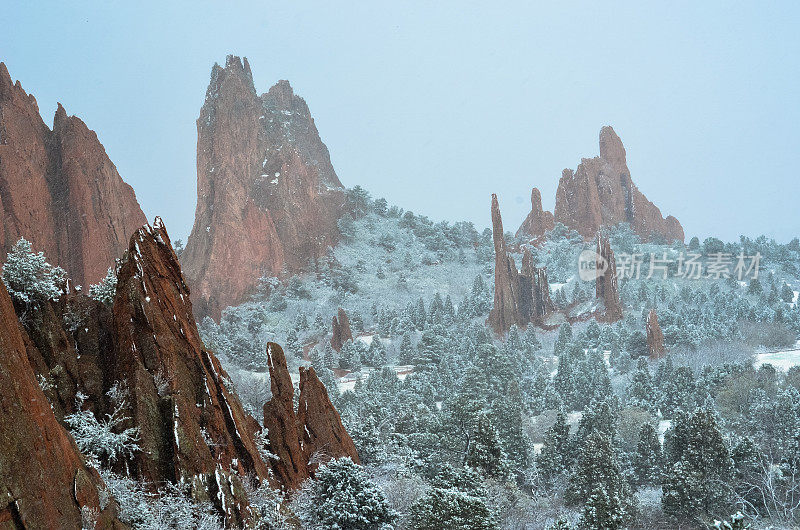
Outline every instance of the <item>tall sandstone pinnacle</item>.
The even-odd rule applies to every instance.
[[[655,309],[651,309],[648,314],[646,322],[646,333],[649,357],[652,360],[657,360],[665,356],[664,338],[663,333],[660,327]]]
[[[663,218],[660,210],[641,193],[632,181],[626,160],[626,151],[619,137],[609,125],[601,129],[599,138],[600,156],[582,160],[576,171],[564,169],[557,191],[554,213],[555,220],[577,231],[586,239],[591,240],[602,226],[611,226],[624,222],[629,223],[636,234],[646,241],[655,237],[671,241],[684,241],[683,228],[674,216]]]
[[[339,308],[337,314],[332,319],[332,328],[331,347],[337,352],[341,350],[344,343],[349,340],[353,340],[352,332],[349,319],[345,311],[341,308]]]
[[[516,232],[516,237],[520,238],[526,236],[536,238],[543,236],[548,231],[554,229],[554,218],[553,213],[543,210],[542,205],[541,193],[538,189],[534,187],[531,194],[531,203],[532,207],[531,211]]]
[[[313,367],[300,369],[298,408],[295,412],[293,385],[283,350],[276,343],[268,343],[267,352],[272,398],[263,406],[264,426],[267,430],[271,450],[278,458],[273,460],[272,468],[279,482],[287,489],[296,489],[315,472],[318,465],[334,458],[349,457],[356,463],[360,462],[354,443],[344,427],[338,412],[332,404],[324,386],[317,376]]]
[[[604,305],[604,311],[597,319],[611,323],[622,319],[623,315],[619,292],[615,257],[608,238],[605,235],[597,234],[596,261],[596,271],[606,271],[596,278],[596,296]]]
[[[213,502],[231,524],[240,524],[248,515],[247,502],[236,477],[251,475],[265,480],[269,475],[268,467],[261,459],[255,433],[260,429],[255,419],[245,413],[228,377],[215,356],[203,346],[196,326],[189,295],[178,261],[163,223],[157,217],[152,226],[146,225],[133,234],[118,272],[118,284],[113,306],[113,329],[115,344],[113,380],[126,382],[130,395],[132,423],[139,427],[142,451],[136,454],[133,469],[137,476],[152,483],[169,482],[191,484],[193,496]]]
[[[193,294],[198,319],[208,314],[217,320],[225,307],[242,302],[262,276],[276,276],[308,267],[310,262],[324,255],[329,247],[337,243],[339,236],[337,224],[344,204],[344,190],[332,166],[327,148],[322,142],[305,101],[296,95],[287,81],[280,81],[265,94],[257,95],[248,60],[228,55],[224,68],[214,65],[204,104],[197,122],[197,201],[195,222],[182,259]]]
[[[13,84],[5,64],[0,63],[0,261],[4,261],[7,253],[20,237],[28,239],[37,251],[43,251],[53,263],[63,267],[77,284],[85,285],[98,282],[126,247],[128,236],[146,221],[132,188],[123,181],[95,134],[77,117],[68,115],[59,103],[52,131],[43,123],[35,98],[24,91],[19,82]]]
[[[542,325],[548,314],[554,311],[554,306],[551,300],[546,270],[534,266],[533,257],[526,246],[523,251],[522,270],[518,271],[513,258],[507,250],[499,206],[496,195],[492,194],[491,208],[493,239],[495,251],[495,283],[494,304],[487,321],[497,334],[505,333],[513,324],[523,328],[529,324]]]
[[[97,515],[97,528],[124,528],[116,518],[116,502],[101,508],[99,490],[103,488],[101,479],[95,470],[87,466],[73,439],[58,422],[27,358],[24,333],[20,328],[11,300],[4,284],[0,281],[0,528],[43,529],[81,528],[81,509],[94,510]]]

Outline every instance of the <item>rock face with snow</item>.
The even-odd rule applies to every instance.
[[[658,322],[657,314],[655,310],[651,309],[648,314],[646,324],[646,332],[649,356],[651,360],[657,360],[661,358],[665,355],[664,338],[662,331]]]
[[[18,327],[18,319],[5,286],[0,281],[0,527],[17,529],[56,528],[81,528],[82,509],[96,511],[98,528],[124,528],[116,518],[116,502],[101,507],[99,492],[103,483],[95,470],[87,466],[72,438],[58,422],[27,358],[24,332]]]
[[[129,234],[146,221],[131,187],[125,184],[94,133],[76,116],[69,116],[59,103],[52,131],[43,123],[35,98],[24,91],[19,82],[13,84],[6,66],[0,62],[0,260],[4,260],[6,254],[21,236],[29,239],[37,251],[43,251],[54,263],[66,269],[75,282],[82,285],[99,282],[125,248]]]
[[[178,261],[163,223],[157,217],[152,226],[146,225],[134,233],[119,269],[117,290],[113,305],[113,329],[115,344],[113,381],[125,381],[130,393],[132,423],[140,428],[142,451],[136,454],[133,469],[136,475],[153,483],[166,481],[192,484],[193,496],[213,502],[229,522],[240,524],[247,516],[246,498],[237,477],[251,474],[264,480],[268,475],[267,465],[261,460],[256,440],[257,422],[244,412],[230,380],[215,356],[203,346],[196,326],[189,294]]]
[[[552,213],[542,209],[541,193],[538,189],[534,187],[531,193],[531,201],[532,209],[515,234],[517,238],[525,237],[536,238],[543,236],[548,231],[554,229],[554,217]]]
[[[344,343],[349,340],[353,340],[353,337],[348,316],[342,308],[338,308],[338,314],[334,316],[332,320],[332,331],[331,346],[336,352],[340,351]]]
[[[541,325],[549,313],[553,311],[554,307],[550,297],[549,286],[545,269],[534,267],[533,257],[526,247],[523,252],[522,271],[518,271],[513,258],[508,252],[504,236],[502,220],[496,195],[492,194],[491,208],[492,225],[495,254],[495,281],[494,304],[487,321],[497,334],[505,333],[514,324],[523,328],[530,324]]]
[[[605,274],[599,275],[596,279],[596,298],[603,303],[604,311],[597,319],[607,322],[615,322],[623,318],[622,307],[619,294],[615,257],[608,238],[598,233],[597,238],[596,256],[597,254],[596,267],[597,271],[605,270]]]
[[[643,239],[662,238],[668,241],[684,241],[683,228],[676,218],[671,216],[663,218],[660,210],[641,193],[632,181],[626,160],[626,151],[620,139],[611,127],[607,126],[600,130],[600,157],[582,160],[576,171],[565,169],[559,182],[554,213],[555,221],[574,229],[587,239],[593,238],[601,226],[610,226],[625,222]]]
[[[280,484],[289,490],[298,488],[302,482],[313,474],[319,464],[338,457],[349,457],[356,463],[360,462],[354,443],[346,431],[336,410],[330,401],[326,389],[317,376],[313,368],[301,369],[299,404],[296,412],[293,401],[294,390],[283,350],[276,343],[268,343],[267,352],[271,383],[272,398],[264,406],[264,426],[268,431],[270,451],[278,457],[272,460],[272,469]]]
[[[332,166],[327,148],[322,142],[306,103],[295,94],[287,81],[280,81],[265,94],[257,95],[248,61],[228,55],[225,67],[214,64],[205,101],[198,120],[197,168],[198,196],[194,225],[182,258],[193,293],[198,319],[208,314],[217,319],[225,307],[241,302],[261,278],[301,270],[323,255],[339,238],[337,223],[344,205],[344,190]]]

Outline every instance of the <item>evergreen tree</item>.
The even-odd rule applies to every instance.
[[[508,475],[510,466],[507,455],[504,450],[500,435],[489,414],[482,411],[478,416],[476,428],[469,443],[466,463],[470,466],[484,471],[486,475],[494,478],[503,479]]]
[[[548,481],[559,475],[564,474],[569,465],[569,453],[570,449],[569,438],[569,427],[567,423],[565,414],[560,410],[552,427],[547,431],[542,448],[536,459],[537,468],[542,476]]]
[[[36,304],[49,300],[58,298],[62,293],[62,287],[66,279],[66,272],[59,267],[54,267],[47,262],[43,252],[33,252],[31,243],[21,237],[8,254],[2,272],[2,278],[10,295],[16,300],[27,305]]]
[[[309,502],[299,511],[302,522],[308,527],[336,528],[358,530],[380,530],[396,521],[397,515],[390,507],[381,489],[370,481],[363,469],[347,457],[332,460],[317,470],[315,477],[303,486]]]
[[[433,481],[432,488],[411,507],[410,527],[415,530],[465,529],[474,530],[494,530],[498,528],[494,515],[487,505],[485,491],[482,486],[482,479],[478,474],[468,468],[461,469],[445,466]]]
[[[622,474],[610,437],[600,432],[593,432],[587,439],[579,454],[575,473],[572,479],[569,498],[574,502],[584,501],[579,527],[587,529],[616,529],[625,527],[632,522],[636,509],[630,488]]]
[[[730,496],[728,484],[733,472],[733,465],[728,449],[713,412],[705,409],[698,409],[690,414],[681,414],[676,418],[674,427],[670,433],[668,445],[669,465],[663,484],[662,505],[665,513],[679,519],[700,520],[709,517],[717,517],[725,515],[729,507]]]
[[[559,357],[567,350],[567,345],[572,342],[573,334],[571,325],[569,323],[565,323],[560,326],[558,335],[554,345],[554,355]]]
[[[639,432],[639,439],[637,445],[636,452],[633,457],[633,468],[637,485],[642,486],[655,486],[661,483],[663,460],[662,450],[656,430],[650,423],[644,423]]]
[[[655,388],[649,370],[647,358],[641,357],[637,361],[636,370],[633,375],[628,390],[628,400],[631,405],[636,406],[650,410],[653,410],[655,405]]]

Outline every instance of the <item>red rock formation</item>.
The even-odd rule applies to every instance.
[[[353,340],[353,337],[348,316],[342,308],[338,308],[338,315],[333,317],[332,324],[332,331],[331,346],[336,352],[340,351],[344,343],[349,340]]]
[[[657,314],[655,310],[651,309],[648,314],[646,325],[646,332],[649,356],[651,360],[657,360],[661,358],[665,355],[664,338],[662,331],[658,322]]]
[[[533,238],[538,238],[554,228],[554,217],[552,213],[548,211],[543,211],[542,206],[541,195],[538,189],[534,187],[531,194],[531,201],[532,207],[531,211],[516,232],[516,237],[519,238],[526,236]]]
[[[564,170],[558,187],[554,212],[556,221],[576,230],[586,239],[593,238],[601,226],[610,226],[625,222],[629,223],[634,231],[645,240],[658,236],[670,241],[684,241],[684,232],[678,220],[670,215],[664,220],[659,209],[644,196],[633,183],[626,162],[626,153],[621,141],[612,128],[607,126],[600,131],[600,156],[590,159],[583,159],[575,172],[568,169]]]
[[[496,195],[493,194],[491,207],[495,256],[495,283],[494,304],[488,319],[490,326],[499,334],[505,333],[514,324],[524,328],[530,323],[541,325],[549,313],[554,310],[550,295],[546,271],[535,267],[529,250],[525,248],[523,256],[522,272],[518,271],[515,264],[506,247],[501,216]]]
[[[240,524],[247,515],[246,499],[236,477],[251,474],[262,479],[268,478],[268,469],[261,459],[255,437],[257,423],[244,412],[230,381],[216,357],[202,345],[194,319],[190,297],[168,235],[160,219],[156,218],[152,226],[146,225],[133,234],[118,273],[118,285],[113,307],[113,329],[115,338],[114,379],[126,383],[130,391],[132,423],[140,428],[142,451],[136,455],[132,468],[137,475],[153,483],[168,481],[192,484],[195,497],[211,499],[231,523]]]
[[[260,277],[304,269],[339,240],[337,224],[344,204],[344,190],[331,164],[328,150],[322,142],[306,103],[293,93],[288,81],[280,81],[265,94],[257,96],[248,61],[228,55],[225,68],[214,65],[204,104],[197,122],[198,136],[197,160],[198,194],[195,223],[182,258],[193,293],[198,319],[208,314],[217,319],[225,307],[243,301]]]
[[[131,187],[125,184],[94,133],[78,118],[68,116],[60,103],[56,112],[52,132],[42,121],[35,98],[25,93],[18,81],[14,86],[5,64],[0,63],[0,259],[4,260],[7,253],[20,237],[28,239],[37,251],[43,251],[53,263],[66,269],[76,283],[86,285],[99,282],[125,248],[128,235],[146,221]]]
[[[283,486],[288,489],[295,489],[314,472],[319,464],[338,457],[349,457],[356,463],[360,463],[355,446],[345,429],[338,413],[330,401],[326,389],[317,376],[313,368],[300,370],[300,392],[298,409],[296,413],[293,402],[294,390],[283,350],[276,343],[268,343],[267,352],[271,381],[272,399],[264,405],[264,425],[268,432],[270,449],[278,458],[272,461],[273,472]]]
[[[96,471],[86,465],[72,438],[57,421],[27,359],[24,339],[10,298],[4,285],[0,281],[0,528],[41,529],[81,528],[81,509],[96,510],[98,528],[123,528],[116,518],[116,503],[101,508],[99,493],[103,483]]]
[[[596,252],[597,256],[596,265],[596,271],[606,271],[596,278],[596,297],[604,304],[604,313],[597,319],[607,322],[615,322],[623,318],[622,308],[619,293],[615,259],[614,254],[607,237],[598,234]]]
[[[339,414],[331,402],[325,387],[316,374],[313,367],[306,368],[300,367],[299,371],[300,379],[299,385],[300,391],[297,418],[298,425],[305,427],[301,431],[303,452],[305,460],[308,464],[309,472],[313,474],[319,464],[340,457],[349,456],[354,462],[359,463],[359,459],[355,445],[343,425]]]

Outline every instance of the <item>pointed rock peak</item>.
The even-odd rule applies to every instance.
[[[605,126],[600,130],[599,141],[600,157],[613,165],[624,165],[626,162],[626,152],[621,140],[611,126]]]
[[[293,88],[288,80],[279,80],[276,84],[272,86],[268,92],[272,96],[278,98],[283,98],[290,99],[294,95]]]
[[[240,57],[233,55],[227,55],[224,68],[220,67],[216,62],[212,68],[211,77],[205,100],[216,99],[221,93],[228,94],[234,94],[243,89],[253,95],[257,95],[249,63],[245,57],[243,61]]]
[[[504,249],[505,246],[503,226],[498,200],[496,194],[492,194],[491,209],[492,227],[493,237],[496,253],[500,249]]]
[[[532,211],[538,212],[542,212],[542,201],[541,194],[537,187],[533,187],[531,194],[531,199]]]
[[[53,127],[54,132],[61,129],[66,122],[68,118],[68,116],[65,109],[60,102],[58,102],[56,111],[54,116]]]
[[[10,74],[4,62],[0,62],[0,93],[5,90],[10,89],[13,85],[12,78],[11,80]]]

